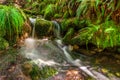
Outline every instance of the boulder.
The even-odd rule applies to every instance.
[[[48,36],[54,33],[53,32],[54,25],[52,21],[45,20],[40,18],[37,18],[35,25],[35,29],[36,35],[39,39],[40,38],[44,36]]]

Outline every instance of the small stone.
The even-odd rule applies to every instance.
[[[69,45],[68,48],[71,52],[73,50],[73,46],[71,45]]]
[[[119,78],[120,77],[120,73],[118,72],[116,72],[116,74]]]
[[[104,68],[103,68],[100,70],[104,73],[108,73],[108,70]]]
[[[74,45],[73,48],[75,50],[79,49],[79,46],[78,45]]]

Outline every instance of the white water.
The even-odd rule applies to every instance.
[[[54,29],[54,35],[58,38],[60,39],[61,37],[60,38],[60,33],[61,29],[60,31],[60,26],[56,21],[52,21],[55,26]]]
[[[32,18],[29,18],[30,21],[33,27],[32,34],[32,38],[34,38],[35,34],[35,25],[36,19]]]
[[[88,66],[84,66],[79,59],[73,60],[73,59],[69,53],[68,53],[66,49],[67,49],[67,46],[61,47],[59,46],[63,51],[66,57],[67,61],[75,66],[76,66],[82,70],[84,72],[93,78],[97,80],[110,80],[110,79],[98,72],[94,70],[90,70],[86,67]],[[60,44],[61,46],[62,42],[61,41],[57,41],[59,45]],[[60,42],[60,43],[59,44],[59,42]]]
[[[44,45],[42,44],[47,43],[48,39],[34,40],[36,39],[31,38],[27,38],[25,41],[25,46],[22,50],[22,54],[27,58],[32,60],[32,62],[36,63],[39,67],[47,65],[49,66],[58,65],[60,64],[51,59],[47,58],[47,54],[49,53],[46,53],[50,51],[43,50],[42,52],[40,52],[36,49],[38,46],[37,42],[38,43],[43,43],[38,45]]]
[[[88,67],[83,65],[80,59],[78,59],[74,60],[70,54],[68,53],[67,49],[68,47],[67,46],[63,46],[62,41],[60,40],[56,40],[57,43],[60,49],[61,48],[62,49],[64,54],[66,57],[67,61],[75,66],[76,66],[82,70],[84,72],[93,78],[97,80],[110,80],[110,79],[98,72],[94,70],[92,70],[92,71],[88,69]],[[57,26],[57,30],[60,30],[60,28],[59,24],[55,21],[53,23]],[[58,31],[58,33],[56,33],[58,37],[60,35],[60,31]]]

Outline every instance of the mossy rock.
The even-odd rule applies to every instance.
[[[29,62],[25,62],[22,66],[23,73],[28,76],[32,70],[32,66],[33,67],[31,63]]]
[[[49,78],[53,76],[58,72],[57,69],[53,68],[55,67],[47,66],[45,66],[40,69],[41,80],[44,80]]]
[[[74,29],[72,28],[70,28],[67,32],[63,39],[64,42],[66,43],[70,43],[74,32]]]
[[[39,38],[43,36],[48,36],[53,34],[53,30],[54,26],[53,22],[39,18],[37,18],[35,25],[35,31],[38,38],[39,36]]]
[[[90,39],[91,35],[91,34],[85,32],[88,32],[89,29],[88,28],[84,28],[80,30],[76,33],[75,37],[74,35],[72,39],[71,40],[72,45],[73,44],[84,45],[88,43],[88,42],[91,38]]]
[[[68,28],[75,28],[73,29],[78,30],[82,28],[83,27],[78,19],[79,18],[74,17],[74,18],[65,19],[61,21],[61,25],[62,29],[63,32],[68,30]]]
[[[36,65],[37,64],[33,64],[32,69],[31,73],[30,71],[30,75],[32,79],[33,80],[45,80],[50,77],[51,77],[57,73],[57,70],[53,67],[47,66],[41,67],[41,68]]]
[[[0,50],[2,50],[6,49],[9,45],[8,41],[7,41],[3,38],[0,37]]]
[[[82,45],[86,44],[85,40],[79,35],[80,36],[76,36],[71,39],[71,43],[69,44],[75,44]]]

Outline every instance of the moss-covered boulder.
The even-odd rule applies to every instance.
[[[64,42],[66,43],[70,43],[73,35],[74,33],[74,29],[72,28],[70,28],[67,32],[63,39]]]
[[[77,32],[73,35],[75,36],[72,36],[71,40],[70,38],[70,44],[84,45],[88,43],[88,42],[91,38],[92,34],[90,34],[89,30],[88,32],[89,28],[84,28],[82,29],[81,29]]]
[[[74,17],[74,18],[65,19],[60,22],[61,23],[62,31],[65,32],[69,29],[67,28],[71,28],[71,27],[75,29],[76,30],[78,30],[82,28],[84,26],[82,25],[81,24],[81,23],[78,18]]]
[[[9,45],[8,40],[7,42],[4,38],[0,37],[0,50],[2,50],[6,49]]]
[[[53,34],[53,30],[54,26],[53,22],[39,18],[36,20],[35,26],[35,30],[37,37],[41,38],[43,36],[48,36],[52,34]]]

